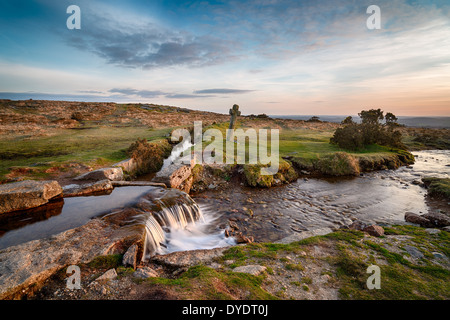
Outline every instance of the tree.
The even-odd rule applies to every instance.
[[[367,111],[364,110],[359,113],[358,114],[361,119],[363,124],[379,125],[380,121],[384,119],[383,112],[381,109],[371,109]]]
[[[336,144],[342,148],[352,150],[360,150],[369,145],[374,144],[384,145],[404,149],[405,147],[401,141],[401,132],[393,129],[398,125],[396,116],[388,111],[384,117],[382,109],[362,110],[359,114],[361,121],[360,125],[354,122],[351,116],[348,117],[341,122],[342,126],[336,130],[333,136],[330,140],[330,143]],[[385,118],[385,124],[380,123]]]
[[[394,127],[399,126],[398,121],[397,123],[398,118],[393,114],[389,112],[385,114],[385,123],[388,128],[392,130]]]
[[[356,122],[354,122],[351,116],[349,116],[345,118],[341,123],[341,124],[345,125],[356,124]]]

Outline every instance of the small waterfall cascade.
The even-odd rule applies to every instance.
[[[145,237],[144,248],[142,260],[147,260],[152,256],[156,254],[164,254],[176,251],[192,250],[197,249],[204,249],[234,245],[236,241],[232,238],[226,238],[223,230],[211,230],[211,227],[216,217],[209,212],[204,216],[201,209],[189,195],[179,190],[171,189],[162,197],[152,201],[152,210],[146,214],[144,219]]]

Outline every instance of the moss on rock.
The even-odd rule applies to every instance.
[[[258,164],[256,165],[244,165],[244,175],[246,183],[250,186],[255,187],[270,187],[274,185],[278,185],[282,183],[288,183],[294,181],[298,178],[298,174],[290,162],[281,158],[279,162],[279,167],[277,173],[273,175],[262,175],[260,170],[266,166]]]

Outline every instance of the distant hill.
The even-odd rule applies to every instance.
[[[398,116],[398,122],[409,127],[437,128],[450,128],[450,117],[418,117]],[[303,120],[307,120],[314,116],[312,115],[270,115],[270,117],[275,118],[288,119]],[[325,121],[339,123],[344,120],[348,116],[342,115],[343,116],[327,115],[318,116],[320,120]],[[356,115],[352,115],[354,121],[359,121],[359,117]]]

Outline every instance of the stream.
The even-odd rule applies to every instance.
[[[423,215],[431,210],[449,211],[450,206],[448,202],[438,201],[434,203],[426,197],[427,191],[420,185],[422,177],[428,176],[450,178],[450,150],[412,152],[417,159],[414,165],[397,169],[366,173],[358,177],[344,178],[311,178],[304,176],[291,184],[267,189],[254,189],[240,185],[234,186],[232,190],[222,191],[208,191],[192,198],[207,210],[219,213],[222,217],[235,218],[245,233],[254,237],[255,241],[264,242],[276,241],[292,233],[326,227],[340,227],[351,224],[355,220],[370,223],[381,223],[404,222],[404,214],[408,211]]]
[[[420,185],[423,176],[450,177],[450,150],[415,151],[416,161],[414,165],[400,168],[394,171],[389,170],[367,173],[358,177],[346,178],[315,178],[303,176],[293,183],[267,189],[258,189],[232,184],[224,190],[210,190],[191,197],[177,190],[173,192],[151,186],[139,186],[117,187],[111,192],[99,195],[59,199],[48,204],[10,217],[0,223],[0,249],[32,240],[45,238],[63,231],[83,225],[90,219],[117,212],[128,207],[142,207],[143,201],[151,204],[160,203],[160,208],[142,222],[147,231],[147,238],[153,242],[150,252],[162,254],[176,251],[212,248],[236,244],[233,239],[225,237],[224,232],[228,225],[229,219],[235,221],[244,234],[253,236],[255,241],[262,242],[276,241],[292,233],[323,227],[340,227],[351,224],[355,220],[372,223],[387,223],[404,220],[404,213],[409,211],[421,214],[434,210],[449,212],[450,204],[441,200],[435,203],[426,197],[426,190]],[[161,206],[161,200],[165,197],[170,200]],[[170,199],[177,199],[176,204]]]

